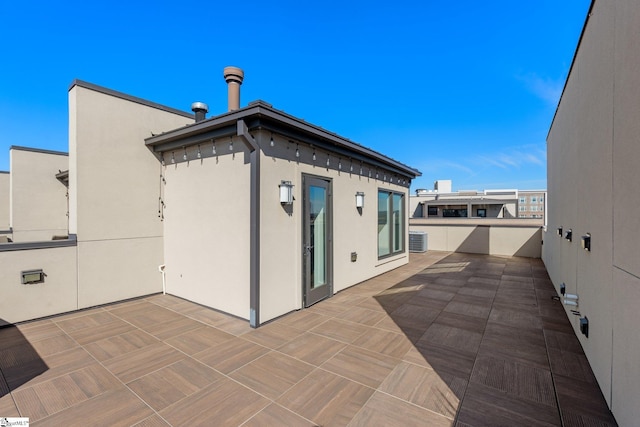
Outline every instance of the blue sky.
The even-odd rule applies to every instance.
[[[156,2],[111,0],[87,2],[4,1],[0,13],[0,170],[9,170],[9,146],[17,145],[67,151],[67,91],[70,83],[77,78],[186,111],[194,100],[208,103],[211,115],[226,111],[226,87],[221,70],[228,65],[240,66],[245,72],[240,105],[258,99],[419,169],[424,175],[414,181],[412,188],[431,188],[436,179],[452,179],[454,190],[508,188],[529,189],[546,188],[546,137],[591,0],[485,1],[333,1]]]

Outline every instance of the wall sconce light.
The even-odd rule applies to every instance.
[[[365,193],[363,192],[357,192],[355,196],[356,196],[356,208],[361,209],[364,207],[364,199]]]
[[[274,147],[275,143],[274,144],[273,136],[271,136],[270,141],[270,146],[273,147]]]
[[[586,316],[584,317],[579,319],[580,325],[580,330],[583,335],[585,335],[586,338],[588,338],[589,332],[589,322],[587,317]]]
[[[570,242],[572,241],[572,229],[570,229],[566,231],[565,238],[567,240]]]
[[[557,230],[557,235],[560,237],[562,237],[563,233],[563,229],[562,227],[558,227]]]
[[[281,181],[281,184],[279,185],[280,203],[283,204],[292,204],[293,200],[293,184],[289,181]]]
[[[586,235],[581,236],[581,244],[582,248],[586,251],[591,251],[591,234],[589,233],[584,234]]]

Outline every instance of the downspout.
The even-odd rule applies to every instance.
[[[259,146],[249,131],[245,121],[241,119],[237,121],[237,134],[250,151],[250,261],[250,327],[255,328],[260,327],[260,151]]]

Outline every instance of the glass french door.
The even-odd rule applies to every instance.
[[[304,193],[303,198],[303,282],[304,307],[307,307],[330,296],[332,291],[331,245],[332,239],[331,202],[331,181],[316,177],[303,176]]]

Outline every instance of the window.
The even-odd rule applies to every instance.
[[[520,197],[519,202],[522,203],[526,203],[526,198],[524,197]]]
[[[539,203],[544,203],[544,198],[542,195],[539,199]]]
[[[526,211],[526,207],[524,206],[519,206],[519,211],[521,212]]]
[[[404,194],[389,191],[379,190],[378,193],[378,256],[381,258],[405,251],[405,225]]]
[[[428,209],[428,216],[438,216],[438,207],[436,206],[429,206]]]
[[[538,206],[532,206],[531,209],[531,211],[535,212],[538,211]]]
[[[537,203],[537,198],[536,196],[532,196],[531,198],[531,202],[533,203]]]
[[[466,208],[464,209],[443,209],[443,217],[467,217],[467,210]]]
[[[486,216],[486,209],[478,209],[477,212],[477,216],[480,217],[485,218]]]

